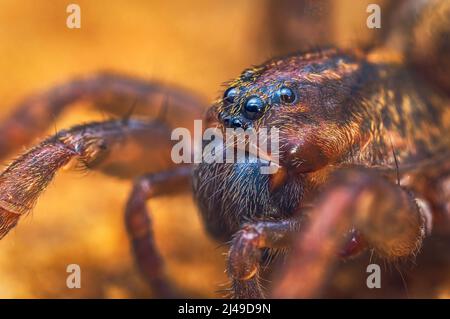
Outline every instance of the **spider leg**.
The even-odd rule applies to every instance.
[[[331,267],[336,260],[337,253],[345,244],[344,234],[350,229],[355,228],[361,232],[370,247],[373,247],[376,253],[387,260],[394,260],[415,255],[420,248],[425,231],[425,221],[422,212],[409,192],[379,175],[364,169],[351,169],[338,172],[327,189],[322,194],[318,201],[317,205],[310,213],[310,223],[295,241],[290,260],[287,266],[274,290],[274,297],[297,297],[310,298],[318,295],[319,291],[327,276]]]
[[[232,240],[231,246],[228,255],[228,264],[227,271],[232,283],[232,293],[234,298],[263,298],[264,294],[263,289],[260,283],[260,270],[261,248],[281,249],[288,247],[292,237],[298,230],[299,226],[299,221],[295,219],[288,219],[279,221],[261,221],[244,225],[242,229],[236,233]]]
[[[183,89],[133,77],[104,72],[88,76],[77,78],[26,98],[13,109],[12,113],[0,125],[0,158],[3,158],[22,146],[26,145],[36,137],[47,129],[57,116],[68,107],[78,102],[83,102],[94,106],[101,111],[121,117],[127,117],[131,111],[135,115],[140,115],[153,119],[164,116],[164,122],[171,127],[191,127],[195,118],[201,119],[205,105],[203,99]]]
[[[408,175],[404,182],[408,187],[413,188],[415,192],[423,196],[426,203],[430,205],[432,217],[429,221],[433,223],[431,226],[434,235],[440,234],[448,236],[450,233],[450,158],[449,154],[444,154],[444,158],[439,160],[431,165],[419,169],[411,174]]]
[[[19,157],[0,175],[0,239],[6,235],[18,222],[21,216],[31,211],[38,198],[60,168],[74,165],[81,169],[98,170],[117,177],[132,179],[142,175],[155,173],[155,177],[148,178],[156,183],[152,188],[156,188],[161,176],[167,176],[170,181],[169,172],[177,165],[170,160],[172,147],[171,134],[173,128],[180,127],[191,129],[195,119],[202,118],[205,105],[202,99],[182,89],[153,82],[111,73],[100,73],[96,75],[78,78],[26,99],[18,106],[4,123],[0,124],[0,158],[26,143],[47,128],[53,119],[67,107],[77,102],[85,102],[114,115],[118,115],[122,119],[80,125],[60,132],[48,138]],[[152,245],[151,237],[142,237],[142,227],[150,226],[139,210],[132,210],[133,204],[141,198],[138,185],[129,202],[126,217],[127,225],[141,270],[149,281],[161,295],[170,296],[170,288],[159,275],[161,270],[159,255]],[[130,115],[151,119],[147,121],[132,119]],[[153,189],[150,195],[156,195]],[[147,235],[151,235],[150,227]]]
[[[73,127],[48,138],[22,155],[6,168],[0,176],[0,239],[6,235],[18,222],[21,216],[30,212],[41,194],[51,181],[58,170],[72,162],[77,168],[98,170],[120,177],[133,178],[147,172],[151,172],[139,179],[136,183],[127,205],[125,217],[127,229],[130,236],[139,267],[156,292],[164,296],[175,296],[173,291],[162,275],[162,263],[153,241],[150,222],[144,202],[151,196],[156,196],[163,192],[175,192],[186,186],[190,176],[190,167],[183,165],[175,167],[174,163],[169,160],[172,144],[168,127],[158,122],[150,122],[128,119],[92,123]]]
[[[166,127],[157,122],[145,122],[131,119],[126,121],[121,120],[116,121],[99,122],[72,127],[46,139],[13,161],[0,175],[0,238],[6,235],[10,229],[14,227],[21,216],[31,211],[39,196],[51,181],[58,169],[70,163],[81,169],[96,169],[111,174],[130,178],[142,174],[146,171],[160,171],[169,169],[175,165],[170,160],[171,142],[168,137],[170,133]],[[142,161],[145,157],[153,160]]]
[[[155,292],[160,297],[176,297],[177,293],[165,276],[163,270],[163,261],[155,245],[153,235],[151,218],[146,205],[146,201],[161,194],[167,194],[176,191],[180,191],[184,188],[189,185],[191,174],[191,168],[186,166],[162,172],[145,175],[138,179],[135,183],[127,203],[125,213],[125,223],[131,242],[137,264],[143,276]]]

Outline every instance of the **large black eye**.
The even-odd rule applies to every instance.
[[[237,95],[237,89],[233,87],[230,87],[225,91],[223,99],[225,104],[230,104],[234,102],[235,98]]]
[[[262,99],[256,96],[252,96],[254,97],[251,97],[245,102],[244,107],[244,116],[252,120],[257,118],[261,115],[264,108],[264,103]]]
[[[283,86],[285,87],[281,87],[278,92],[279,97],[282,103],[287,104],[291,104],[295,102],[296,98],[296,96],[294,92],[291,88],[287,87]]]

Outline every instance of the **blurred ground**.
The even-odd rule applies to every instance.
[[[211,100],[216,97],[222,82],[234,77],[247,66],[260,63],[273,55],[284,51],[291,46],[274,47],[274,32],[284,32],[282,28],[270,28],[271,12],[267,10],[269,1],[256,0],[236,1],[142,1],[81,0],[73,1],[81,6],[82,26],[81,30],[70,30],[65,26],[67,1],[1,0],[0,5],[0,118],[4,118],[15,104],[28,94],[78,75],[107,69],[178,84],[201,93]],[[123,224],[123,207],[130,188],[130,183],[95,173],[80,175],[75,172],[62,171],[41,198],[33,214],[21,220],[20,225],[0,242],[0,298],[46,298],[97,297],[101,298],[152,297],[151,292],[142,281],[133,265]],[[219,284],[225,282],[223,249],[208,239],[201,226],[190,193],[178,196],[154,199],[149,204],[153,212],[157,242],[167,262],[167,273],[190,297],[216,297]],[[331,39],[345,45],[370,37],[362,26],[366,16],[365,7],[371,1],[358,1],[344,0],[330,7],[318,6],[316,14],[327,14],[329,10],[339,12],[329,19],[322,32],[328,34],[323,41]],[[93,119],[102,119],[102,115],[94,111],[87,111],[81,106],[67,111],[54,124],[59,129]],[[73,263],[80,264],[82,271],[82,289],[66,289],[66,266]],[[345,281],[345,272],[335,280]],[[279,1],[272,1],[271,5],[276,7]]]

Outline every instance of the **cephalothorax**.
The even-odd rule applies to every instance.
[[[14,114],[14,135],[8,135],[11,127],[3,128],[4,135],[11,138],[3,149],[22,143],[35,133],[33,128],[21,131],[21,124],[30,110],[40,108],[57,113],[66,105],[81,98],[93,100],[100,108],[119,115],[128,105],[106,103],[113,97],[118,101],[136,101],[141,106],[134,114],[147,115],[155,112],[145,107],[166,96],[168,106],[165,118],[149,121],[129,118],[74,127],[50,137],[14,161],[0,176],[0,238],[13,228],[21,216],[31,210],[37,198],[58,169],[74,159],[85,167],[124,177],[144,176],[136,181],[126,208],[126,222],[140,269],[153,287],[162,295],[174,293],[162,274],[160,258],[154,246],[145,202],[148,198],[184,187],[191,181],[195,199],[209,233],[218,240],[230,243],[227,271],[232,282],[232,294],[237,297],[263,297],[265,293],[260,283],[262,252],[293,247],[285,271],[280,273],[271,293],[277,297],[309,297],[317,294],[327,271],[339,253],[345,256],[353,255],[368,247],[389,261],[416,255],[427,232],[448,232],[450,218],[448,184],[450,177],[450,88],[445,80],[429,81],[433,61],[418,54],[408,57],[405,53],[401,58],[387,49],[370,51],[323,49],[273,59],[262,65],[245,70],[238,78],[228,83],[223,95],[207,112],[205,119],[207,126],[221,128],[279,128],[279,170],[274,174],[260,174],[260,162],[228,163],[203,163],[178,166],[170,161],[170,131],[176,127],[190,127],[203,111],[203,102],[186,92],[112,74],[105,74],[79,79],[28,101]],[[440,12],[450,13],[450,6],[439,4]],[[35,132],[45,126],[49,119],[44,119]],[[441,29],[449,35],[449,27]],[[427,72],[420,71],[426,64]]]

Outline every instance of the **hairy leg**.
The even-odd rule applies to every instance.
[[[175,165],[170,160],[171,141],[167,137],[169,133],[166,127],[156,122],[145,122],[133,120],[125,121],[111,121],[94,123],[73,127],[48,138],[13,161],[0,176],[0,238],[6,235],[10,229],[16,225],[20,217],[31,211],[39,196],[51,181],[58,170],[70,162],[82,169],[97,169],[112,174],[130,178],[152,169],[161,170],[166,170]],[[157,161],[158,157],[162,157],[161,161]],[[145,158],[152,159],[145,162]]]
[[[206,105],[202,98],[180,88],[163,85],[157,82],[111,73],[104,72],[88,76],[77,78],[24,99],[0,125],[0,158],[3,158],[12,152],[27,144],[34,138],[43,132],[62,111],[70,105],[82,101],[94,105],[97,109],[122,117],[127,115],[133,107],[133,114],[154,118],[158,116],[164,116],[165,123],[170,127],[192,127],[193,119],[201,118]]]
[[[174,296],[172,291],[165,281],[162,274],[161,260],[152,240],[150,220],[146,213],[145,201],[150,196],[156,196],[163,192],[176,192],[186,185],[190,175],[190,167],[182,166],[176,167],[170,160],[171,142],[169,129],[158,122],[146,122],[129,119],[94,123],[73,127],[48,138],[15,160],[0,176],[0,239],[6,235],[18,222],[21,216],[31,211],[39,196],[51,181],[58,169],[70,163],[82,169],[95,169],[117,176],[131,178],[142,175],[144,171],[154,172],[139,179],[136,183],[127,205],[126,216],[126,224],[141,271],[157,293],[163,296]]]
[[[227,271],[231,280],[232,285],[231,289],[232,296],[236,298],[264,298],[264,293],[260,281],[260,273],[261,251],[264,248],[279,249],[288,248],[293,234],[298,233],[299,221],[295,219],[289,219],[280,221],[263,221],[247,224],[240,231],[236,233],[232,240],[228,256],[228,264]]]
[[[53,88],[24,100],[4,123],[0,125],[0,158],[28,142],[47,127],[66,107],[80,101],[92,104],[98,109],[120,116],[122,120],[110,121],[81,125],[62,131],[47,139],[18,158],[0,176],[0,238],[6,235],[18,222],[21,216],[31,211],[41,193],[50,182],[57,170],[64,166],[73,164],[82,169],[95,169],[115,176],[129,179],[147,173],[154,173],[173,169],[175,165],[170,159],[170,152],[172,147],[171,128],[180,127],[192,128],[194,119],[201,118],[205,105],[203,100],[193,94],[178,88],[131,77],[109,73],[101,73],[90,76],[79,78]],[[133,218],[139,218],[139,214],[127,214],[127,224],[141,268],[159,292],[165,295],[169,295],[157,278],[149,273],[151,269],[152,250],[148,251],[146,256],[143,252],[152,241],[140,238],[133,226]],[[137,116],[141,115],[154,121],[142,121],[130,119],[130,112]],[[158,266],[153,274],[159,274]]]
[[[151,218],[146,205],[146,201],[161,194],[167,194],[176,191],[180,191],[188,186],[191,176],[191,167],[179,167],[179,168],[168,171],[145,175],[136,181],[127,203],[125,213],[125,222],[135,256],[137,264],[143,276],[154,290],[159,297],[176,297],[176,292],[170,283],[164,275],[162,259],[155,245],[153,234]]]
[[[446,236],[450,235],[450,152],[447,152],[440,158],[426,167],[419,167],[416,171],[409,174],[404,179],[403,184],[413,189],[416,193],[421,194],[431,208],[432,217],[428,222],[433,230],[433,234],[438,234]]]
[[[346,244],[344,234],[353,228],[359,230],[369,246],[373,248],[377,254],[388,260],[394,260],[415,255],[419,250],[424,235],[425,221],[419,207],[410,193],[380,176],[366,170],[359,169],[355,170],[344,170],[335,175],[328,188],[324,190],[315,207],[310,214],[310,222],[306,229],[299,234],[294,246],[291,257],[274,290],[274,297],[309,298],[317,296],[341,248]]]

